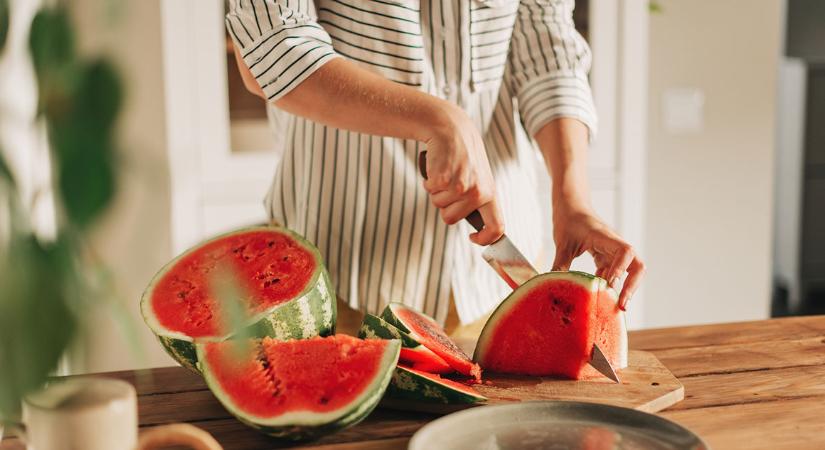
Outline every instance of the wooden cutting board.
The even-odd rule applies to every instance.
[[[474,405],[441,405],[384,398],[382,406],[395,409],[445,414],[470,407],[527,401],[546,400],[570,400],[600,403],[626,407],[648,412],[656,412],[666,408],[684,399],[684,387],[674,375],[650,352],[631,350],[628,356],[628,367],[618,372],[622,384],[615,384],[605,377],[593,380],[575,381],[550,378],[504,375],[484,374],[483,378],[491,383],[474,387],[489,400],[485,403]]]

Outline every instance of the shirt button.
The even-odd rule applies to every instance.
[[[442,92],[445,96],[449,96],[452,92],[452,89],[447,85],[446,85],[442,87]]]

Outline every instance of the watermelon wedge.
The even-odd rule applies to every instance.
[[[468,404],[482,402],[488,400],[470,386],[429,373],[404,366],[399,364],[394,373],[390,385],[387,390],[387,396],[395,398],[413,400],[418,402],[452,404]]]
[[[388,323],[379,317],[369,314],[365,314],[362,325],[359,331],[359,338],[400,339],[402,344],[399,360],[404,363],[416,369],[427,372],[444,374],[453,372],[453,368],[449,365],[440,357],[414,339],[407,333]]]
[[[269,338],[251,340],[198,343],[197,350],[204,377],[210,389],[227,410],[243,422],[264,433],[287,440],[298,440],[318,437],[358,423],[376,407],[384,393],[394,373],[400,350],[400,340],[363,340],[344,335],[296,340],[280,341]]]
[[[459,373],[480,380],[481,376],[481,368],[471,360],[447,335],[445,331],[430,317],[400,303],[389,303],[382,313],[382,317],[385,321],[406,333],[413,339],[443,359],[451,367]]]
[[[603,279],[581,272],[548,272],[535,277],[517,289],[499,305],[485,325],[477,343],[474,358],[484,369],[494,372],[540,376],[550,375],[578,379],[600,376],[588,363],[594,342],[598,344],[615,369],[627,367],[627,336],[624,314],[617,306],[616,294]]]
[[[141,298],[141,311],[146,323],[158,337],[165,350],[183,366],[197,371],[197,357],[194,345],[195,340],[224,340],[233,333],[228,324],[222,323],[222,307],[211,287],[217,267],[230,269],[246,296],[243,306],[249,333],[256,337],[270,336],[280,339],[301,338],[333,334],[336,318],[336,304],[332,286],[318,250],[298,235],[284,228],[261,226],[241,229],[219,236],[196,245],[170,262],[155,275]]]

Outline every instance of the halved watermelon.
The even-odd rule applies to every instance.
[[[141,310],[145,321],[157,336],[168,353],[182,365],[196,371],[197,358],[193,340],[222,340],[233,334],[228,325],[222,322],[221,306],[210,288],[217,267],[224,267],[233,272],[240,286],[248,296],[245,300],[246,323],[252,336],[259,337],[268,336],[280,339],[303,338],[334,333],[336,317],[336,303],[332,286],[318,250],[298,235],[284,228],[261,226],[241,229],[208,240],[193,247],[169,263],[156,274],[141,298]]]
[[[390,385],[387,390],[387,397],[413,400],[418,402],[452,404],[464,404],[482,402],[488,400],[470,386],[429,373],[404,366],[399,364],[394,373]]]
[[[436,323],[432,318],[400,303],[389,303],[382,313],[382,318],[387,322],[410,335],[415,340],[447,362],[453,369],[461,374],[479,379],[481,378],[481,368],[471,360],[447,335],[443,328]]]
[[[440,357],[414,339],[407,333],[390,324],[379,317],[369,314],[365,314],[362,325],[359,331],[359,338],[401,339],[402,345],[401,351],[399,360],[407,364],[416,369],[427,372],[444,374],[453,372],[453,369]]]
[[[210,389],[227,410],[243,422],[269,435],[290,440],[313,438],[358,423],[377,406],[393,375],[399,355],[400,340],[363,340],[345,335],[283,341],[271,339],[198,343],[197,350],[204,377]]]
[[[594,342],[598,344],[615,369],[627,367],[627,337],[624,314],[618,307],[615,293],[603,279],[581,272],[547,272],[535,277],[517,289],[499,305],[485,325],[477,343],[474,358],[485,370],[502,373],[542,376],[551,375],[580,379],[599,375],[588,363]]]

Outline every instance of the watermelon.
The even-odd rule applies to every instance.
[[[417,402],[449,404],[467,404],[483,402],[488,399],[480,394],[476,390],[469,386],[449,379],[443,378],[436,374],[429,373],[399,364],[392,377],[392,381],[387,390],[387,397],[412,400]]]
[[[400,303],[389,303],[382,313],[382,317],[385,321],[406,333],[413,339],[440,357],[458,373],[480,380],[481,376],[481,368],[471,360],[447,335],[445,331],[430,317]]]
[[[336,303],[332,286],[318,250],[298,235],[286,229],[269,226],[258,226],[233,231],[198,244],[170,262],[155,275],[141,298],[141,311],[146,323],[158,337],[165,350],[183,366],[198,372],[194,341],[221,341],[233,334],[229,326],[222,321],[221,306],[210,288],[216,267],[225,267],[233,271],[245,297],[244,302],[246,331],[253,337],[273,337],[279,339],[304,338],[335,333]]]
[[[436,373],[450,373],[454,370],[440,357],[414,339],[407,333],[388,323],[379,317],[369,314],[365,314],[362,325],[359,331],[359,338],[400,339],[402,344],[399,360],[413,368],[427,372]]]
[[[500,304],[485,325],[477,343],[474,358],[484,369],[492,372],[540,376],[559,376],[573,379],[592,378],[600,375],[588,364],[594,342],[598,344],[613,367],[619,369],[627,366],[627,336],[624,314],[618,307],[616,293],[608,287],[605,280],[586,273],[572,272],[552,272],[536,276],[517,289]]]
[[[315,438],[358,423],[378,405],[394,373],[400,350],[400,340],[364,340],[345,335],[281,341],[270,338],[248,340],[198,343],[197,352],[204,377],[210,389],[227,410],[241,421],[264,433],[287,440],[297,440]]]

